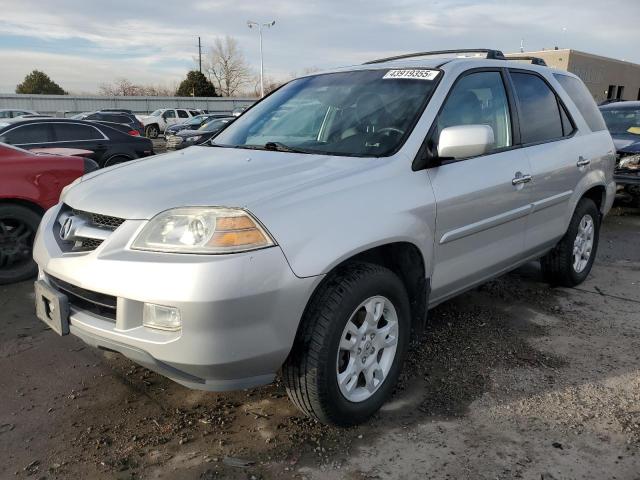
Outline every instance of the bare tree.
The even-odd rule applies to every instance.
[[[134,84],[126,78],[120,78],[110,83],[104,83],[99,86],[99,91],[102,95],[109,96],[131,96],[140,95],[140,87]]]
[[[251,69],[248,64],[235,38],[227,36],[223,39],[217,37],[207,60],[207,71],[213,84],[218,92],[223,96],[231,96],[236,95],[240,88],[251,81],[252,75]]]

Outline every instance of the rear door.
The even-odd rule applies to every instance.
[[[518,144],[517,129],[513,128],[515,107],[505,86],[506,74],[503,69],[486,70],[467,72],[457,80],[445,101],[430,135],[436,144],[441,129],[451,126],[477,124],[492,126],[496,145],[486,155],[451,160],[440,166],[428,170],[437,205],[436,229],[434,251],[434,268],[432,276],[432,299],[435,303],[453,295],[463,289],[507,269],[523,257],[524,240],[526,221],[530,208],[529,189],[526,179],[530,169],[528,160],[522,149],[514,147]]]
[[[109,147],[110,141],[96,126],[77,123],[52,123],[55,141],[58,146],[64,147],[86,149],[94,152],[93,159],[100,160]]]
[[[525,246],[528,253],[533,253],[553,245],[564,234],[571,198],[581,177],[589,170],[588,162],[581,162],[581,139],[575,136],[575,123],[568,113],[566,107],[546,80],[534,72],[523,70],[511,69],[510,74],[519,115],[520,133],[523,149],[530,161],[532,179],[530,186],[532,208],[527,227]]]

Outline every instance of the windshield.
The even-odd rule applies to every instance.
[[[605,122],[611,134],[631,134],[640,135],[640,109],[627,109],[605,109],[601,110]]]
[[[351,156],[388,156],[398,149],[408,135],[436,85],[438,71],[421,69],[405,70],[369,70],[324,74],[297,79],[284,86],[246,112],[216,137],[216,144],[240,148],[260,148],[273,149],[274,145],[301,152]]]
[[[159,109],[155,111],[150,114],[150,116],[161,116],[163,112],[163,110]]]
[[[221,129],[225,126],[231,121],[227,119],[216,119],[202,125],[198,130],[203,131],[211,132],[213,131],[214,132]]]

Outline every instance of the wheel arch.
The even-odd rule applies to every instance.
[[[588,198],[592,200],[596,205],[596,206],[601,213],[604,213],[603,210],[606,204],[606,199],[607,191],[605,186],[598,184],[591,187],[584,192],[580,198]]]
[[[45,213],[45,209],[36,203],[32,201],[26,199],[16,198],[0,198],[0,205],[19,205],[29,209],[35,213],[41,216]]]
[[[427,276],[426,262],[420,249],[413,243],[405,241],[398,241],[380,245],[358,252],[334,265],[314,289],[308,300],[301,319],[305,316],[308,307],[315,296],[333,276],[347,265],[360,262],[376,264],[389,269],[399,277],[406,289],[409,299],[411,311],[412,337],[415,338],[423,332],[426,321],[428,306],[428,299],[430,292],[430,280]],[[302,322],[298,326],[299,333]]]

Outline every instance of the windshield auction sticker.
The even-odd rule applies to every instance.
[[[417,69],[403,69],[399,70],[389,70],[383,77],[383,79],[406,79],[429,80],[434,80],[439,72],[435,70]]]

